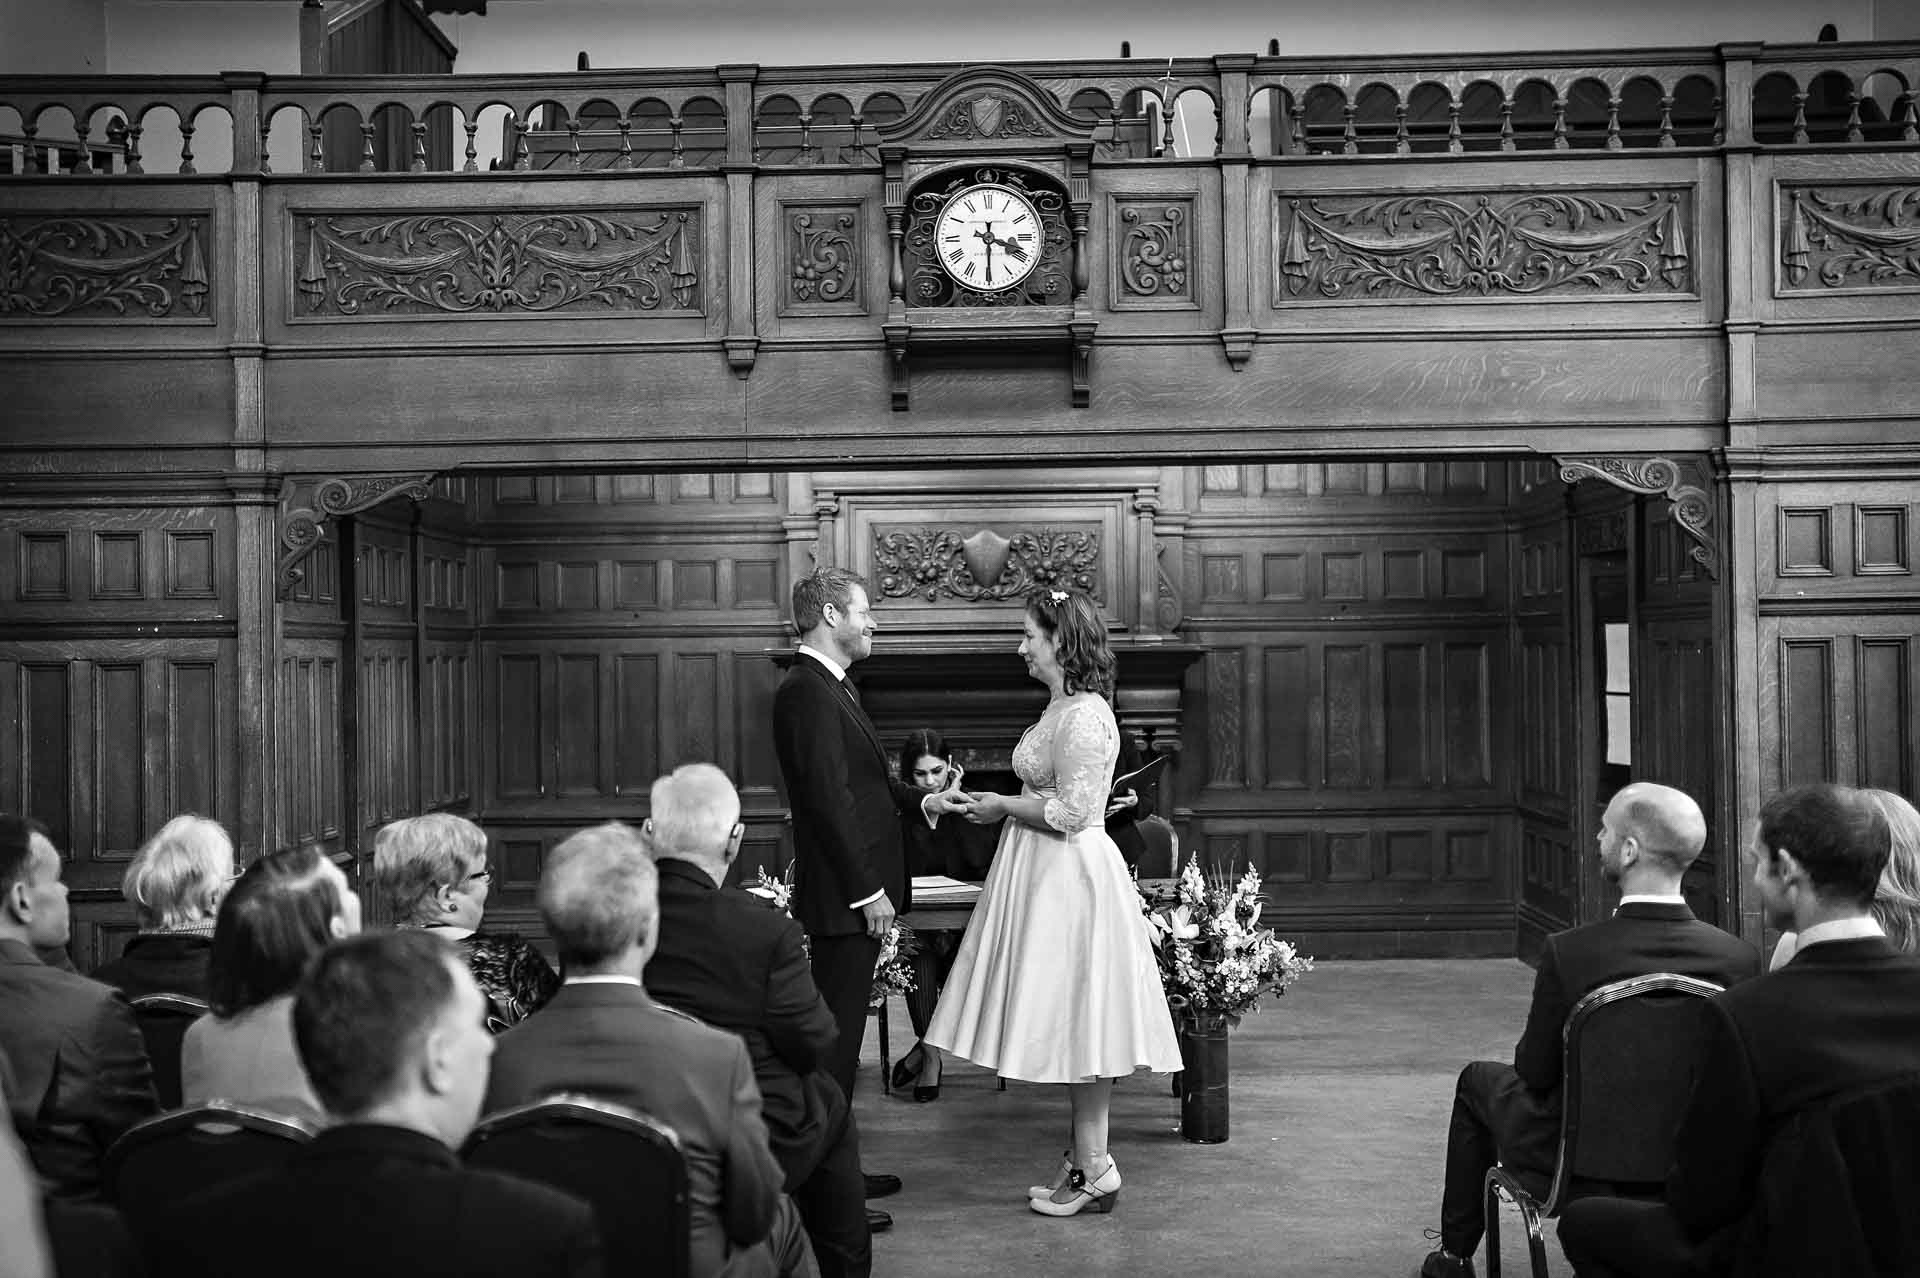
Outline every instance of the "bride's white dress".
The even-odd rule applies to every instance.
[[[1103,817],[1119,742],[1112,710],[1097,693],[1057,698],[1022,738],[1011,759],[1026,794],[1045,798],[1046,831],[1008,817],[982,892],[924,1039],[1013,1080],[1060,1083],[1126,1076],[1141,1067],[1165,1073],[1181,1069],[1179,1049],[1135,889],[1123,859],[1104,829]]]

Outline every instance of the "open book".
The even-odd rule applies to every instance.
[[[1117,797],[1130,789],[1138,789],[1138,784],[1151,779],[1151,775],[1155,769],[1166,761],[1167,755],[1155,754],[1144,765],[1139,768],[1114,778],[1110,791],[1110,797]]]

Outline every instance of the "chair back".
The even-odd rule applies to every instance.
[[[129,1129],[108,1149],[103,1166],[106,1195],[134,1225],[161,1217],[181,1201],[210,1187],[281,1166],[316,1134],[313,1126],[301,1119],[222,1101],[216,1101],[145,1120]]]
[[[489,1116],[474,1129],[462,1149],[467,1166],[495,1170],[562,1189],[592,1204],[599,1225],[607,1274],[653,1274],[665,1278],[684,1278],[690,1271],[689,1246],[690,1211],[688,1177],[678,1136],[671,1127],[635,1109],[584,1095],[562,1094]]]
[[[181,1065],[184,1035],[193,1022],[209,1011],[208,1004],[203,999],[180,993],[152,993],[132,998],[130,1002],[151,1063],[155,1089],[162,1109],[176,1109],[182,1104]]]
[[[1722,991],[1719,985],[1677,974],[1656,973],[1614,982],[1591,991],[1577,1003],[1565,1022],[1561,1130],[1554,1181],[1543,1211],[1554,1215],[1579,1186],[1582,1192],[1598,1183],[1613,1193],[1656,1192],[1669,1170],[1677,1132],[1698,1072],[1707,1022],[1700,1001]]]
[[[1795,1115],[1770,1141],[1759,1179],[1757,1208],[1750,1216],[1734,1272],[1746,1278],[1900,1278],[1920,1272],[1920,1214],[1912,1209],[1920,1182],[1920,1074],[1909,1073],[1849,1091]]]

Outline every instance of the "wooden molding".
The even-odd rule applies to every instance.
[[[348,515],[364,510],[395,496],[405,496],[417,502],[429,497],[432,473],[346,477],[332,476],[290,482],[278,522],[279,557],[276,576],[277,596],[284,600],[292,589],[306,578],[302,562],[322,539],[324,523],[331,517]]]

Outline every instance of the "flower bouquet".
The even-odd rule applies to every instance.
[[[1223,872],[1203,872],[1197,854],[1190,858],[1176,883],[1172,903],[1151,899],[1135,880],[1149,926],[1166,997],[1177,1022],[1238,1024],[1241,1018],[1258,1008],[1263,993],[1281,994],[1312,968],[1312,958],[1299,955],[1293,945],[1258,925],[1263,903],[1259,877],[1251,865],[1236,882]]]

